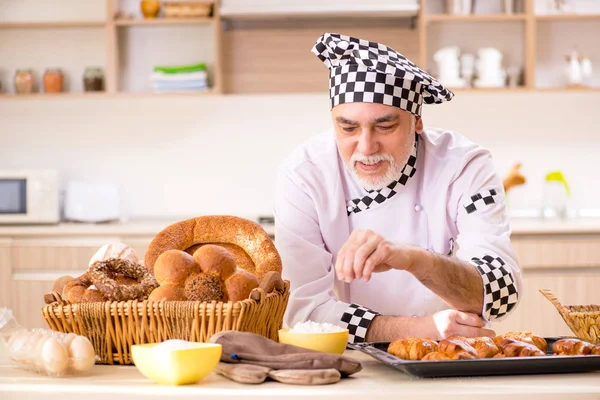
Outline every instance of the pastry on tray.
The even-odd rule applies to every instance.
[[[586,355],[600,355],[600,346],[575,338],[566,338],[555,341],[552,346],[552,353],[547,353],[548,347],[546,339],[530,332],[510,332],[493,338],[485,337],[478,337],[474,338],[452,335],[438,341],[425,338],[398,338],[389,343],[387,352],[401,359],[412,361],[434,361],[467,360],[490,358],[510,358],[537,357],[550,355],[561,356]]]

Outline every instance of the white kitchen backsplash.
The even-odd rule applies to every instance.
[[[27,100],[0,99],[0,168],[58,168],[65,182],[71,179],[115,182],[121,186],[129,217],[165,217],[222,213],[249,216],[271,213],[276,168],[285,156],[303,141],[329,127],[329,102],[326,94],[266,95],[189,96],[98,98],[62,98]],[[597,120],[600,92],[535,92],[531,93],[457,92],[455,99],[448,104],[425,106],[424,124],[458,131],[491,150],[499,173],[504,176],[514,163],[521,161],[528,183],[509,194],[510,210],[535,210],[541,207],[545,174],[554,170],[562,171],[570,183],[575,206],[586,209],[600,209],[600,189],[596,172],[600,169],[600,130]]]

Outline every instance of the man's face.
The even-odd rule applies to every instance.
[[[338,148],[345,164],[355,179],[367,190],[377,190],[385,187],[399,178],[414,145],[414,132],[421,133],[423,129],[422,120],[403,110],[394,107],[373,103],[346,103],[333,108],[332,116]]]

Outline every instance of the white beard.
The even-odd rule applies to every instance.
[[[399,180],[402,174],[402,171],[409,158],[415,143],[414,139],[402,150],[405,155],[405,159],[401,162],[397,162],[392,155],[386,153],[376,154],[369,156],[365,156],[355,152],[351,157],[349,161],[345,163],[352,176],[364,189],[369,191],[374,190],[379,190],[385,188],[393,182]],[[385,174],[379,177],[360,176],[355,165],[357,161],[359,162],[374,163],[380,161],[388,162],[388,168]],[[411,114],[411,127],[412,137],[414,137],[416,122],[416,117]]]
[[[403,166],[398,164],[390,154],[378,154],[369,156],[365,156],[354,152],[347,166],[354,179],[366,190],[378,190],[387,186],[396,180],[400,179]],[[362,162],[372,164],[380,161],[388,163],[388,167],[384,175],[378,176],[360,176],[356,167],[356,162]]]

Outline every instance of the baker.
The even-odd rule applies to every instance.
[[[387,341],[406,336],[440,339],[451,334],[470,336],[494,336],[489,323],[501,320],[514,311],[520,300],[521,282],[520,270],[510,239],[510,229],[502,181],[497,174],[489,151],[453,131],[423,127],[422,106],[450,101],[454,94],[401,54],[382,44],[343,35],[326,33],[318,39],[311,51],[329,68],[329,93],[331,105],[332,128],[304,142],[284,160],[278,171],[274,204],[275,242],[283,262],[283,277],[291,282],[291,292],[284,322],[288,327],[307,320],[336,324],[350,330],[349,342]]]

